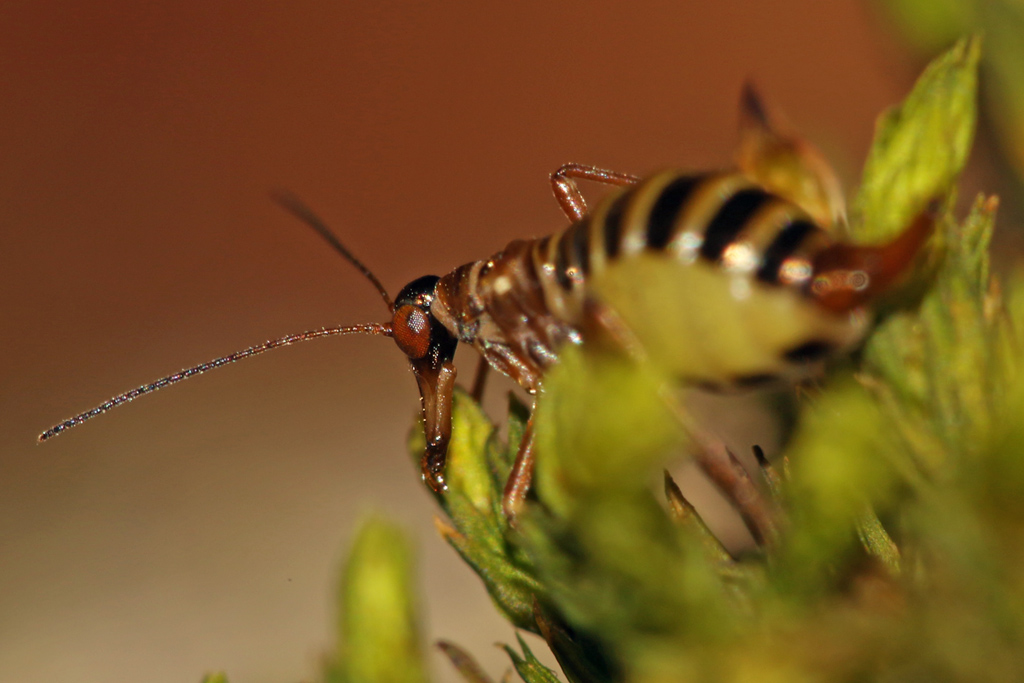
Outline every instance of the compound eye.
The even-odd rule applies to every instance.
[[[393,320],[393,336],[400,349],[411,359],[419,359],[427,355],[430,347],[430,320],[428,314],[419,307],[412,305],[403,305],[396,310]]]

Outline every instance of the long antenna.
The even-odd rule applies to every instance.
[[[356,333],[391,336],[392,332],[390,323],[367,323],[351,326],[327,327],[289,335],[244,349],[233,353],[177,372],[114,397],[92,409],[70,418],[48,429],[37,438],[39,442],[45,441],[92,418],[139,397],[224,365],[263,353],[275,348],[329,336],[352,334]]]
[[[390,312],[394,313],[394,304],[386,289],[378,279],[339,239],[314,212],[292,193],[282,190],[277,190],[271,193],[272,198],[285,209],[307,224],[322,237],[341,255],[347,260],[363,275],[370,281],[380,294],[387,306]]]

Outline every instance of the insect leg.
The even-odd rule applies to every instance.
[[[733,453],[719,440],[713,439],[707,434],[690,435],[694,442],[694,456],[698,465],[737,511],[754,540],[760,546],[773,542],[777,534],[772,507],[758,489],[749,475]]]
[[[531,409],[531,416],[527,422],[516,458],[503,492],[502,505],[503,511],[510,524],[514,524],[516,516],[522,509],[527,494],[530,488],[534,466],[534,438],[533,415],[535,411]]]
[[[670,390],[661,393],[666,405],[676,418],[690,442],[689,449],[697,465],[726,498],[740,516],[755,542],[760,546],[773,542],[777,535],[774,511],[771,504],[758,489],[742,465],[721,439],[713,436],[695,422],[692,415],[681,402],[678,393]]]
[[[471,389],[470,395],[476,403],[480,403],[483,397],[490,366],[485,357],[481,355],[479,358],[477,367]]]
[[[635,360],[642,360],[645,355],[645,350],[633,331],[628,326],[618,313],[607,305],[592,298],[587,298],[584,302],[583,310],[584,314],[581,328],[590,345],[602,346],[624,354]]]
[[[582,164],[570,163],[559,167],[550,177],[555,197],[564,213],[574,222],[583,218],[587,211],[586,203],[577,185],[576,180],[588,180],[616,186],[624,186],[637,183],[640,179],[636,176]]]

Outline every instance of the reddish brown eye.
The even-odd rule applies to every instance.
[[[400,349],[411,359],[423,358],[429,352],[430,338],[430,321],[428,315],[421,309],[412,305],[403,305],[396,310],[393,320],[393,336]]]

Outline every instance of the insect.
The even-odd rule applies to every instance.
[[[551,177],[554,194],[572,225],[548,237],[513,241],[492,257],[461,265],[443,277],[425,276],[408,283],[393,300],[383,285],[305,206],[286,194],[279,201],[318,232],[374,285],[389,309],[390,321],[324,328],[282,337],[182,371],[132,390],[53,427],[40,436],[41,441],[137,397],[217,367],[279,347],[324,336],[368,333],[392,338],[408,358],[419,388],[426,440],[421,476],[437,492],[446,490],[445,468],[456,374],[453,358],[459,343],[474,347],[482,357],[481,376],[488,366],[511,378],[533,396],[542,390],[545,373],[558,361],[560,348],[601,336],[617,339],[627,353],[638,349],[683,382],[719,388],[744,387],[778,377],[798,377],[823,358],[855,346],[868,330],[870,307],[904,279],[934,228],[934,209],[923,210],[900,235],[885,245],[861,246],[839,240],[830,229],[843,212],[838,185],[829,167],[807,142],[777,133],[752,88],[745,89],[741,104],[742,141],[737,170],[698,174],[669,170],[643,178],[575,163],[562,166]],[[681,275],[685,286],[669,294],[678,305],[652,311],[635,302],[614,307],[601,300],[594,285],[614,271],[667,266]],[[533,422],[529,422],[504,493],[505,511],[511,518],[520,507],[530,484],[534,458]],[[616,187],[590,212],[577,184],[582,179]]]

